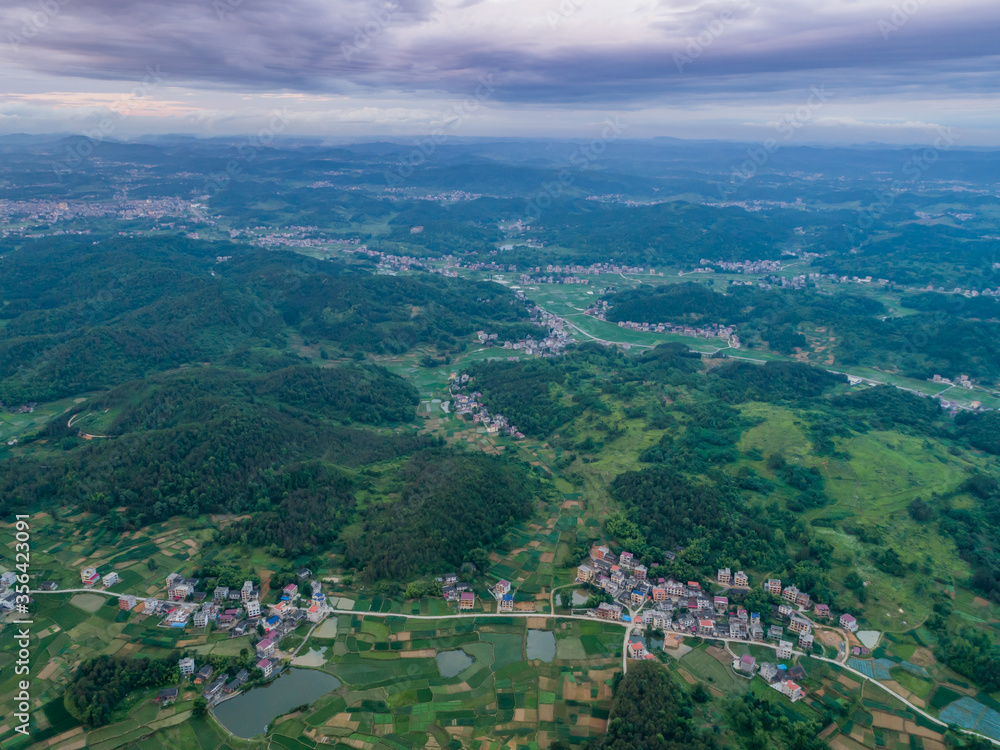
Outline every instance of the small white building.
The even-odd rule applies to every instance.
[[[102,585],[106,588],[110,587],[116,584],[121,581],[119,574],[116,572],[110,572],[102,578]]]
[[[190,657],[180,658],[178,664],[182,677],[189,677],[193,675],[195,670],[195,662],[193,658]]]
[[[858,628],[858,625],[855,617],[847,613],[843,613],[839,620],[841,627],[846,629],[852,633],[857,632]]]

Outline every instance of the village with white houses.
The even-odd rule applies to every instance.
[[[725,339],[731,347],[737,349],[741,347],[741,343],[736,333],[736,327],[715,323],[703,326],[697,326],[663,323],[653,323],[626,321],[619,321],[617,325],[621,328],[642,332],[655,333],[670,333],[699,338],[718,338]],[[599,300],[585,309],[586,314],[598,320],[605,321],[609,306],[605,300]]]
[[[456,414],[465,417],[470,417],[475,424],[485,427],[488,435],[504,434],[519,439],[523,439],[525,435],[503,415],[490,413],[489,409],[481,402],[482,394],[476,390],[467,394],[459,392],[468,382],[469,376],[465,374],[455,377],[452,387],[452,392],[455,397]]]
[[[734,660],[733,671],[748,677],[758,675],[794,702],[805,694],[798,684],[806,675],[802,666],[787,667],[782,662],[814,651],[816,621],[822,621],[826,628],[839,627],[851,635],[859,630],[856,618],[848,613],[841,614],[834,625],[834,615],[828,605],[813,602],[808,594],[777,579],[767,579],[761,586],[776,601],[767,612],[751,612],[738,603],[752,588],[746,572],[720,568],[716,574],[717,593],[708,592],[696,581],[683,582],[670,578],[649,579],[647,567],[637,562],[631,552],[623,551],[617,555],[606,546],[594,546],[587,561],[578,566],[576,581],[594,586],[612,599],[589,612],[602,619],[631,623],[633,630],[643,627],[664,632],[663,649],[676,650],[685,636],[770,645],[776,652],[777,664],[766,662],[758,665],[755,657],[746,655]],[[635,659],[654,659],[640,640],[629,641],[628,656]]]
[[[229,633],[230,637],[250,636],[259,638],[254,647],[258,659],[256,665],[265,680],[281,672],[284,662],[279,653],[279,642],[304,622],[318,624],[333,611],[320,583],[314,579],[309,569],[303,568],[296,572],[297,583],[290,583],[275,593],[277,601],[270,603],[261,602],[261,589],[248,579],[240,587],[216,586],[210,591],[200,588],[200,579],[184,577],[175,572],[165,577],[164,596],[140,597],[125,593],[118,595],[118,609],[160,619],[158,627],[184,629],[206,632],[211,629]],[[244,669],[233,675],[213,675],[213,668],[207,664],[199,666],[189,656],[178,662],[182,677],[191,677],[197,685],[207,683],[202,694],[210,704],[238,692],[248,680],[250,673]],[[102,575],[96,567],[84,567],[80,574],[83,590],[101,589],[106,593],[122,581],[114,571]],[[38,587],[41,592],[58,591],[55,582],[44,582]],[[159,702],[170,703],[171,697],[168,690],[158,698]]]

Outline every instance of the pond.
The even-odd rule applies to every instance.
[[[324,646],[318,649],[311,648],[307,653],[299,655],[291,661],[292,666],[313,667],[322,667],[326,662],[325,652],[328,648]]]
[[[572,591],[572,603],[574,607],[578,607],[583,605],[589,600],[589,596],[587,594],[577,590]]]
[[[474,659],[464,651],[459,649],[449,651],[439,652],[436,657],[440,673],[443,677],[448,678],[455,676],[474,663]]]
[[[278,717],[303,704],[310,704],[323,695],[339,688],[342,682],[332,675],[317,670],[290,668],[281,676],[266,686],[252,689],[215,707],[213,713],[226,729],[239,737],[248,738],[264,733],[269,723]]]
[[[537,659],[547,662],[553,661],[556,651],[556,641],[553,631],[535,630],[529,629],[527,634],[526,655],[528,660]]]

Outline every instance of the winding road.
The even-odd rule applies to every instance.
[[[628,623],[581,615],[528,612],[478,613],[463,613],[444,615],[423,615],[339,609],[330,610],[331,614],[380,617],[397,617],[420,620],[447,620],[477,618],[537,618],[611,623],[625,628],[622,651],[622,663],[623,673],[627,673],[627,647],[636,624],[635,619],[641,612],[642,606],[636,610],[628,609],[633,622]],[[931,715],[877,680],[851,667],[843,662],[825,657],[793,650],[795,656],[806,657],[827,663],[847,671],[857,677],[875,685],[898,700],[911,710],[937,725],[948,729],[949,724]],[[62,589],[54,591],[29,591],[33,595],[76,593],[93,593],[117,597],[123,594],[101,590],[85,589]],[[1000,741],[975,731],[960,729],[961,733],[984,739],[1000,748]],[[684,635],[702,640],[710,640],[728,643],[734,642],[749,644],[746,640],[721,637],[705,638],[693,635]],[[769,643],[755,642],[751,644],[777,651],[778,645]],[[146,598],[135,597],[140,602]]]

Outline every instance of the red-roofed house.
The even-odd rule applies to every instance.
[[[100,576],[97,572],[95,568],[84,568],[81,573],[81,579],[83,586],[88,588],[94,586],[100,580]]]
[[[473,609],[475,602],[475,595],[471,592],[463,592],[460,597],[460,609]]]
[[[790,680],[787,680],[780,684],[782,691],[793,703],[805,696],[804,692],[798,684]]]

